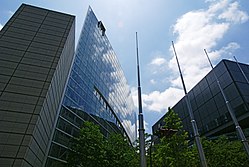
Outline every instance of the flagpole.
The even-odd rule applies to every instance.
[[[198,128],[195,120],[194,117],[191,105],[190,106],[190,101],[187,92],[183,77],[180,66],[179,62],[174,45],[174,43],[172,40],[172,45],[173,49],[176,59],[180,75],[184,91],[185,95],[185,99],[187,106],[191,121],[192,128],[194,133],[194,136],[196,144],[198,151],[199,157],[201,162],[201,166],[203,167],[207,167],[207,164],[205,156],[201,142],[200,137],[198,130]]]
[[[235,56],[233,56],[236,62],[236,63],[244,77],[248,84],[249,84],[249,81],[247,77],[239,64]]]
[[[145,142],[144,131],[145,133],[144,125],[142,109],[142,100],[141,93],[140,76],[139,62],[138,49],[138,44],[137,31],[136,33],[136,43],[137,59],[137,69],[138,85],[138,104],[139,112],[138,116],[139,122],[139,130],[138,128],[139,134],[139,142],[140,158],[140,167],[146,167],[146,163],[145,150]]]
[[[232,107],[231,106],[229,101],[228,101],[226,96],[221,86],[217,76],[214,70],[214,68],[208,55],[206,49],[204,49],[204,51],[207,57],[214,74],[217,84],[220,90],[224,100],[226,104],[226,106],[232,119],[238,133],[239,138],[240,138],[242,143],[243,143],[245,150],[249,158],[249,145],[247,140],[241,128],[235,115]]]

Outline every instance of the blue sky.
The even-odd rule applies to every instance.
[[[119,59],[132,91],[135,105],[137,104],[137,90],[136,65],[135,32],[138,31],[142,90],[143,96],[143,108],[146,127],[146,131],[150,133],[152,125],[166,112],[168,107],[173,105],[184,96],[175,60],[171,47],[171,41],[174,41],[185,80],[188,91],[204,76],[211,70],[203,51],[204,48],[208,50],[211,59],[215,66],[222,58],[231,59],[235,55],[240,62],[249,63],[248,55],[249,49],[248,43],[249,39],[249,1],[243,0],[190,0],[186,1],[182,0],[156,0],[152,1],[146,0],[69,0],[28,0],[24,1],[18,0],[0,0],[0,28],[4,25],[21,3],[25,3],[42,7],[71,14],[76,15],[76,41],[78,39],[89,4],[99,19],[103,22],[107,30],[106,33]]]

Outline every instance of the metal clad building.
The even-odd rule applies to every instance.
[[[75,17],[73,16],[23,4],[15,13],[0,32],[0,166],[5,167],[14,166],[18,167],[23,166],[33,166],[38,167],[42,165],[46,159],[46,151],[49,146],[49,142],[63,95],[63,93],[70,67],[73,58],[75,43],[74,35],[75,33]]]

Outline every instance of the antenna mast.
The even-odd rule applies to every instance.
[[[235,56],[233,56],[237,64],[237,65],[239,68],[244,77],[248,84],[249,84],[249,81],[247,77],[239,64]]]
[[[138,85],[138,104],[139,112],[138,116],[139,122],[139,130],[138,128],[139,134],[139,141],[140,157],[140,167],[146,167],[145,149],[145,142],[144,131],[145,133],[144,125],[142,109],[142,99],[141,94],[140,77],[139,61],[138,50],[138,44],[137,31],[136,34],[136,43],[137,59],[137,69]]]
[[[174,45],[174,43],[172,40],[172,45],[173,49],[176,59],[180,75],[184,91],[185,95],[185,99],[187,106],[191,121],[192,128],[194,133],[194,136],[196,144],[198,151],[199,157],[201,162],[201,166],[203,167],[207,167],[207,164],[205,156],[201,142],[200,137],[198,130],[198,128],[195,120],[194,117],[192,109],[189,98],[187,92],[183,77],[180,66],[179,62]]]
[[[238,137],[240,138],[242,143],[243,143],[245,150],[249,158],[249,147],[248,142],[241,128],[235,115],[232,107],[231,106],[229,101],[228,101],[226,96],[221,86],[217,76],[215,72],[214,68],[208,55],[206,49],[204,49],[204,51],[207,57],[214,74],[217,84],[220,90],[224,100],[226,104],[226,106],[232,119],[238,133]]]

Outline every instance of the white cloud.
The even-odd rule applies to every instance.
[[[0,31],[3,27],[4,26],[0,24]]]
[[[156,91],[154,91],[146,95],[147,94],[143,94],[142,99],[143,97],[143,102],[147,105],[145,106],[148,110],[152,111],[163,112],[167,111],[167,109],[169,106],[173,106],[182,96],[183,98],[183,90],[181,89],[171,87],[162,92]]]
[[[239,9],[239,4],[236,2],[228,0],[221,0],[217,1],[213,0],[206,0],[206,3],[210,3],[208,9],[202,9],[188,12],[177,19],[176,23],[173,27],[173,33],[177,36],[175,44],[176,51],[179,59],[184,78],[188,91],[206,75],[210,70],[210,66],[203,50],[204,49],[208,49],[210,59],[214,61],[225,55],[227,57],[231,56],[234,51],[241,46],[235,42],[229,42],[227,45],[215,50],[219,41],[220,41],[234,24],[240,24],[246,22],[249,17],[247,13]],[[179,76],[178,70],[175,58],[173,55],[172,48],[169,48],[172,56],[167,65],[167,67],[171,70],[173,75],[171,78],[171,86],[162,92],[158,91],[154,91],[150,93],[142,95],[143,107],[151,111],[156,111],[158,112],[167,111],[167,107],[175,105],[177,101],[184,96],[181,80]],[[166,60],[158,56],[149,65],[159,66],[165,63],[167,63]],[[137,91],[133,88],[132,93],[134,101],[137,107]],[[149,82],[153,83],[154,79]]]
[[[176,23],[173,27],[173,31],[177,36],[175,47],[177,52],[181,67],[184,77],[186,85],[189,91],[202,77],[204,77],[210,69],[208,65],[208,62],[202,49],[206,49],[210,51],[209,55],[212,60],[216,60],[223,55],[231,55],[233,51],[239,48],[239,44],[234,42],[227,44],[227,46],[217,50],[213,51],[214,47],[217,47],[217,43],[221,40],[231,27],[234,24],[242,23],[248,20],[248,16],[245,12],[240,10],[237,2],[232,2],[228,0],[222,0],[218,1],[208,1],[210,4],[209,8],[205,10],[203,9],[189,12],[183,15],[177,19]],[[170,69],[176,72],[177,68],[175,61],[175,57],[172,56],[172,58],[169,62]],[[180,78],[179,77],[172,80],[172,86],[181,86]],[[172,48],[170,50],[173,56]]]
[[[158,83],[153,79],[152,80],[151,78],[150,83],[154,85],[154,84]]]
[[[238,23],[242,23],[246,22],[249,18],[247,14],[247,13],[243,12],[245,11],[241,11],[237,8],[239,8],[239,3],[237,2],[236,2],[229,4],[229,5],[228,9],[218,16],[220,19],[224,19],[231,22]]]
[[[160,66],[166,63],[166,59],[160,57],[156,57],[158,58],[153,59],[150,64],[152,65],[159,66]]]
[[[182,96],[183,98],[184,93],[182,89],[174,88],[175,87],[171,87],[162,92],[156,91],[154,91],[148,94],[142,94],[142,102],[143,108],[147,109],[150,111],[163,112],[167,111],[167,108],[174,105]],[[132,88],[132,96],[136,107],[138,107],[138,99],[137,90],[134,88]]]
[[[216,12],[220,10],[224,10],[222,9],[226,10],[228,8],[226,8],[228,5],[230,0],[220,0],[217,2],[216,0],[213,0],[209,1],[205,1],[207,2],[211,2],[211,4],[210,4],[208,12],[212,13]]]
[[[227,55],[228,58],[228,56],[232,57],[232,54],[235,50],[240,48],[240,45],[238,43],[234,42],[231,42],[227,44],[228,45],[221,48],[221,49],[210,52],[209,51],[209,56],[213,58],[213,59],[220,56],[221,55]]]
[[[167,60],[163,57],[167,57],[159,51],[155,51],[157,52],[153,52],[152,55],[153,58],[148,65],[148,70],[151,74],[156,75],[163,73],[165,73],[165,71],[168,67],[167,66]]]

